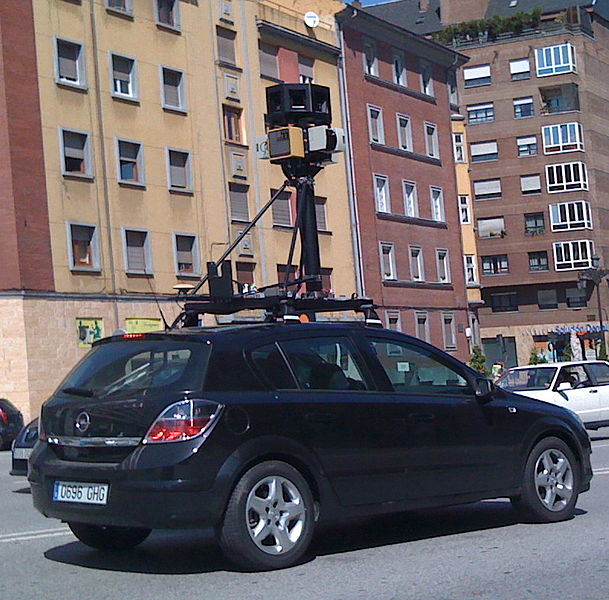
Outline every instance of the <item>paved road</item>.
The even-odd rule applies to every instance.
[[[33,510],[24,478],[8,477],[9,452],[0,452],[0,566],[0,598],[19,600],[45,599],[54,600],[156,600],[170,598],[208,600],[521,600],[525,599],[602,600],[609,598],[609,430],[593,436],[595,476],[591,491],[580,497],[578,515],[570,522],[548,525],[528,525],[516,523],[508,502],[497,501],[372,520],[328,532],[316,540],[312,559],[298,567],[270,573],[244,573],[233,570],[217,553],[208,534],[155,532],[143,545],[129,553],[111,556],[95,552],[76,542],[63,524],[45,519]]]

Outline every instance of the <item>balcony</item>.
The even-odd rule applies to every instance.
[[[579,111],[580,107],[578,85],[574,83],[569,83],[556,86],[552,86],[539,88],[541,105],[540,111],[542,115],[556,114],[573,111]]]

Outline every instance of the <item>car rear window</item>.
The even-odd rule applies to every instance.
[[[73,370],[60,385],[60,389],[83,394],[107,395],[145,389],[163,388],[170,386],[182,389],[200,389],[209,351],[209,345],[197,342],[165,339],[142,339],[111,342],[95,346]]]

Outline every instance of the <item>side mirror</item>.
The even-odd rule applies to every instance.
[[[474,390],[476,398],[481,401],[488,401],[492,398],[494,390],[494,386],[492,382],[488,379],[481,377],[474,379]]]
[[[572,390],[572,385],[568,382],[560,382],[555,389],[558,391]]]

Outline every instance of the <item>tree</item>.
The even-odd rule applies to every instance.
[[[546,358],[542,355],[538,353],[536,349],[533,349],[531,352],[529,362],[530,365],[534,365],[547,363],[547,362]]]
[[[479,346],[473,346],[472,349],[472,355],[471,353],[469,364],[472,368],[485,375],[490,374],[486,366],[486,358],[484,354]]]

